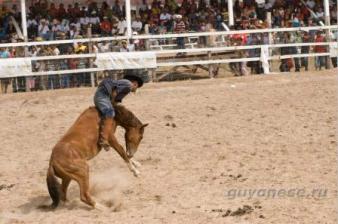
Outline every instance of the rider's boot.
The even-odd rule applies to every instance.
[[[111,148],[109,141],[110,135],[112,135],[113,123],[113,119],[111,118],[104,118],[101,122],[101,130],[99,144],[102,147],[107,151],[109,151]]]

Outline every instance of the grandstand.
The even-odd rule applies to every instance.
[[[158,81],[173,73],[195,73],[199,67],[211,77],[220,76],[229,71],[236,76],[252,74],[268,74],[276,70],[271,63],[272,59],[278,61],[277,71],[283,72],[313,69],[322,69],[337,65],[337,2],[330,1],[298,0],[278,1],[245,0],[195,1],[191,0],[141,1],[112,2],[100,1],[22,1],[0,1],[0,73],[2,92],[7,92],[10,84],[13,92],[29,91],[86,86],[95,86],[102,76],[111,75],[117,77],[127,69],[138,69],[149,76],[149,80]],[[314,58],[309,64],[309,57]]]

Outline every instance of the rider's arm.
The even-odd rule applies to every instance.
[[[118,82],[115,91],[116,89],[116,96],[114,100],[116,102],[122,102],[122,99],[131,92],[132,88],[132,84],[129,80],[123,79],[122,80],[118,80]]]

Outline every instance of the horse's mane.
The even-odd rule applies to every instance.
[[[118,105],[114,105],[114,107],[116,115],[114,118],[120,125],[127,127],[138,127],[142,125],[142,122],[129,110],[124,106],[121,104],[116,104]],[[97,111],[96,107],[90,107],[89,109],[94,112],[95,111]],[[86,111],[84,111],[80,116],[80,117],[86,114]]]
[[[114,105],[114,108],[116,113],[115,120],[123,126],[136,127],[138,127],[142,125],[142,122],[129,110],[124,106],[120,104],[116,105]]]

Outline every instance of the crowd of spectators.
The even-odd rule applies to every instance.
[[[23,77],[19,77],[12,80],[12,86],[13,92],[23,92],[28,90],[33,91],[41,90],[65,88],[86,86],[90,86],[90,73],[78,73],[76,74],[50,75]],[[84,44],[81,43],[77,44],[65,44],[58,46],[54,45],[40,46],[33,46],[27,49],[22,47],[12,48],[4,48],[0,49],[0,58],[7,58],[29,56],[33,58],[37,56],[50,56],[64,54],[62,55],[88,53],[88,47]],[[32,60],[32,66],[33,72],[53,71],[60,70],[67,70],[88,68],[90,62],[88,58],[69,58],[71,59],[49,60],[42,60],[36,61]],[[2,93],[7,92],[11,79],[9,78],[3,78],[1,81]]]
[[[91,27],[93,36],[105,36],[124,35],[127,28],[125,17],[125,8],[124,3],[119,0],[115,0],[114,5],[109,5],[105,2],[99,4],[93,0],[91,3],[78,3],[66,5],[62,3],[58,4],[45,0],[39,0],[29,7],[27,17],[28,37],[31,41],[38,37],[48,40],[63,39],[61,38],[73,39],[79,36],[87,36],[88,31],[87,27]],[[209,0],[209,2],[202,0],[183,0],[180,5],[174,0],[166,0],[162,1],[156,0],[142,0],[142,4],[138,5],[135,10],[132,10],[132,30],[140,34],[145,33],[158,34],[180,32],[200,32],[214,30],[225,30],[223,23],[227,24],[228,16],[227,0]],[[234,0],[234,15],[236,24],[232,29],[251,29],[264,28],[268,26],[267,13],[271,13],[272,27],[292,27],[316,25],[325,21],[322,0],[304,0],[305,4],[300,0]],[[11,8],[4,5],[0,7],[0,40],[3,42],[13,42],[17,37],[16,31],[9,16],[14,17],[18,24],[21,24],[21,15],[17,5],[13,4]],[[336,2],[330,0],[331,24],[337,24]]]
[[[120,44],[116,41],[114,45],[108,41],[101,42],[97,44],[88,45],[88,43],[81,43],[83,42],[54,45],[39,45],[26,48],[22,47],[10,48],[0,48],[0,58],[11,58],[28,56],[32,58],[40,56],[50,56],[65,55],[84,54],[89,53],[89,49],[92,48],[92,52],[97,53],[102,53],[115,51],[122,52],[129,52],[134,51],[138,48],[137,41],[131,40],[129,43],[123,39]],[[91,80],[90,73],[76,73],[74,74],[50,75],[23,77],[19,77],[14,79],[6,78],[1,78],[1,87],[2,93],[6,93],[8,89],[9,84],[12,83],[12,88],[13,92],[18,92],[43,90],[89,86],[91,85]],[[93,62],[88,58],[64,58],[66,59],[48,60],[32,60],[32,66],[33,72],[55,71],[81,69],[92,67]]]
[[[99,3],[92,1],[88,4],[84,2],[66,5],[62,3],[58,4],[45,0],[40,0],[29,6],[27,17],[28,37],[30,41],[59,40],[85,38],[89,34],[93,37],[125,35],[127,28],[124,2],[116,0],[113,5],[109,5],[105,2]],[[183,0],[180,5],[174,0],[142,0],[142,3],[132,10],[132,28],[133,34],[158,34],[215,31],[221,31],[227,28],[223,25],[228,23],[228,9],[227,0]],[[234,0],[234,13],[235,25],[229,28],[234,30],[263,29],[269,27],[268,13],[271,13],[271,27],[275,28],[286,27],[315,26],[325,22],[323,10],[323,0]],[[14,91],[25,91],[27,87],[31,90],[63,88],[89,85],[91,80],[88,73],[72,75],[42,76],[16,79],[12,84]],[[24,56],[40,56],[66,54],[79,54],[89,52],[90,45],[85,44],[64,44],[60,45],[36,46],[25,50],[18,48],[0,48],[0,58]],[[17,42],[21,40],[13,21],[13,18],[20,27],[21,14],[18,5],[14,4],[10,7],[0,6],[0,43]],[[33,71],[76,69],[89,67],[90,63],[89,59],[63,59],[65,60],[39,61],[33,63]],[[325,34],[321,31],[278,33],[274,34],[273,43],[285,43],[318,42],[326,41]],[[92,52],[128,51],[143,50],[146,44],[141,40],[130,40],[130,42],[122,41],[107,41],[98,43],[92,47]],[[269,34],[231,35],[226,41],[225,45],[256,45],[269,43]],[[262,74],[262,67],[260,62],[250,62],[248,63],[235,63],[231,65],[237,75],[247,74],[250,69],[252,74]],[[294,59],[282,59],[280,66],[280,71],[289,71],[293,68],[298,72],[302,66],[308,71],[308,58]],[[329,51],[327,46],[313,47],[287,47],[281,48],[279,54],[309,53],[311,51],[322,53]],[[260,57],[260,48],[244,51],[237,51],[237,57]],[[330,24],[337,24],[336,2],[330,0]],[[315,61],[315,69],[322,69],[326,63],[327,57],[317,57]],[[186,38],[176,38],[177,47],[183,49],[185,45]],[[2,79],[2,90],[7,89],[10,79]],[[209,44],[206,37],[200,37],[198,41],[204,46]],[[159,40],[160,44],[167,44],[170,40]]]

